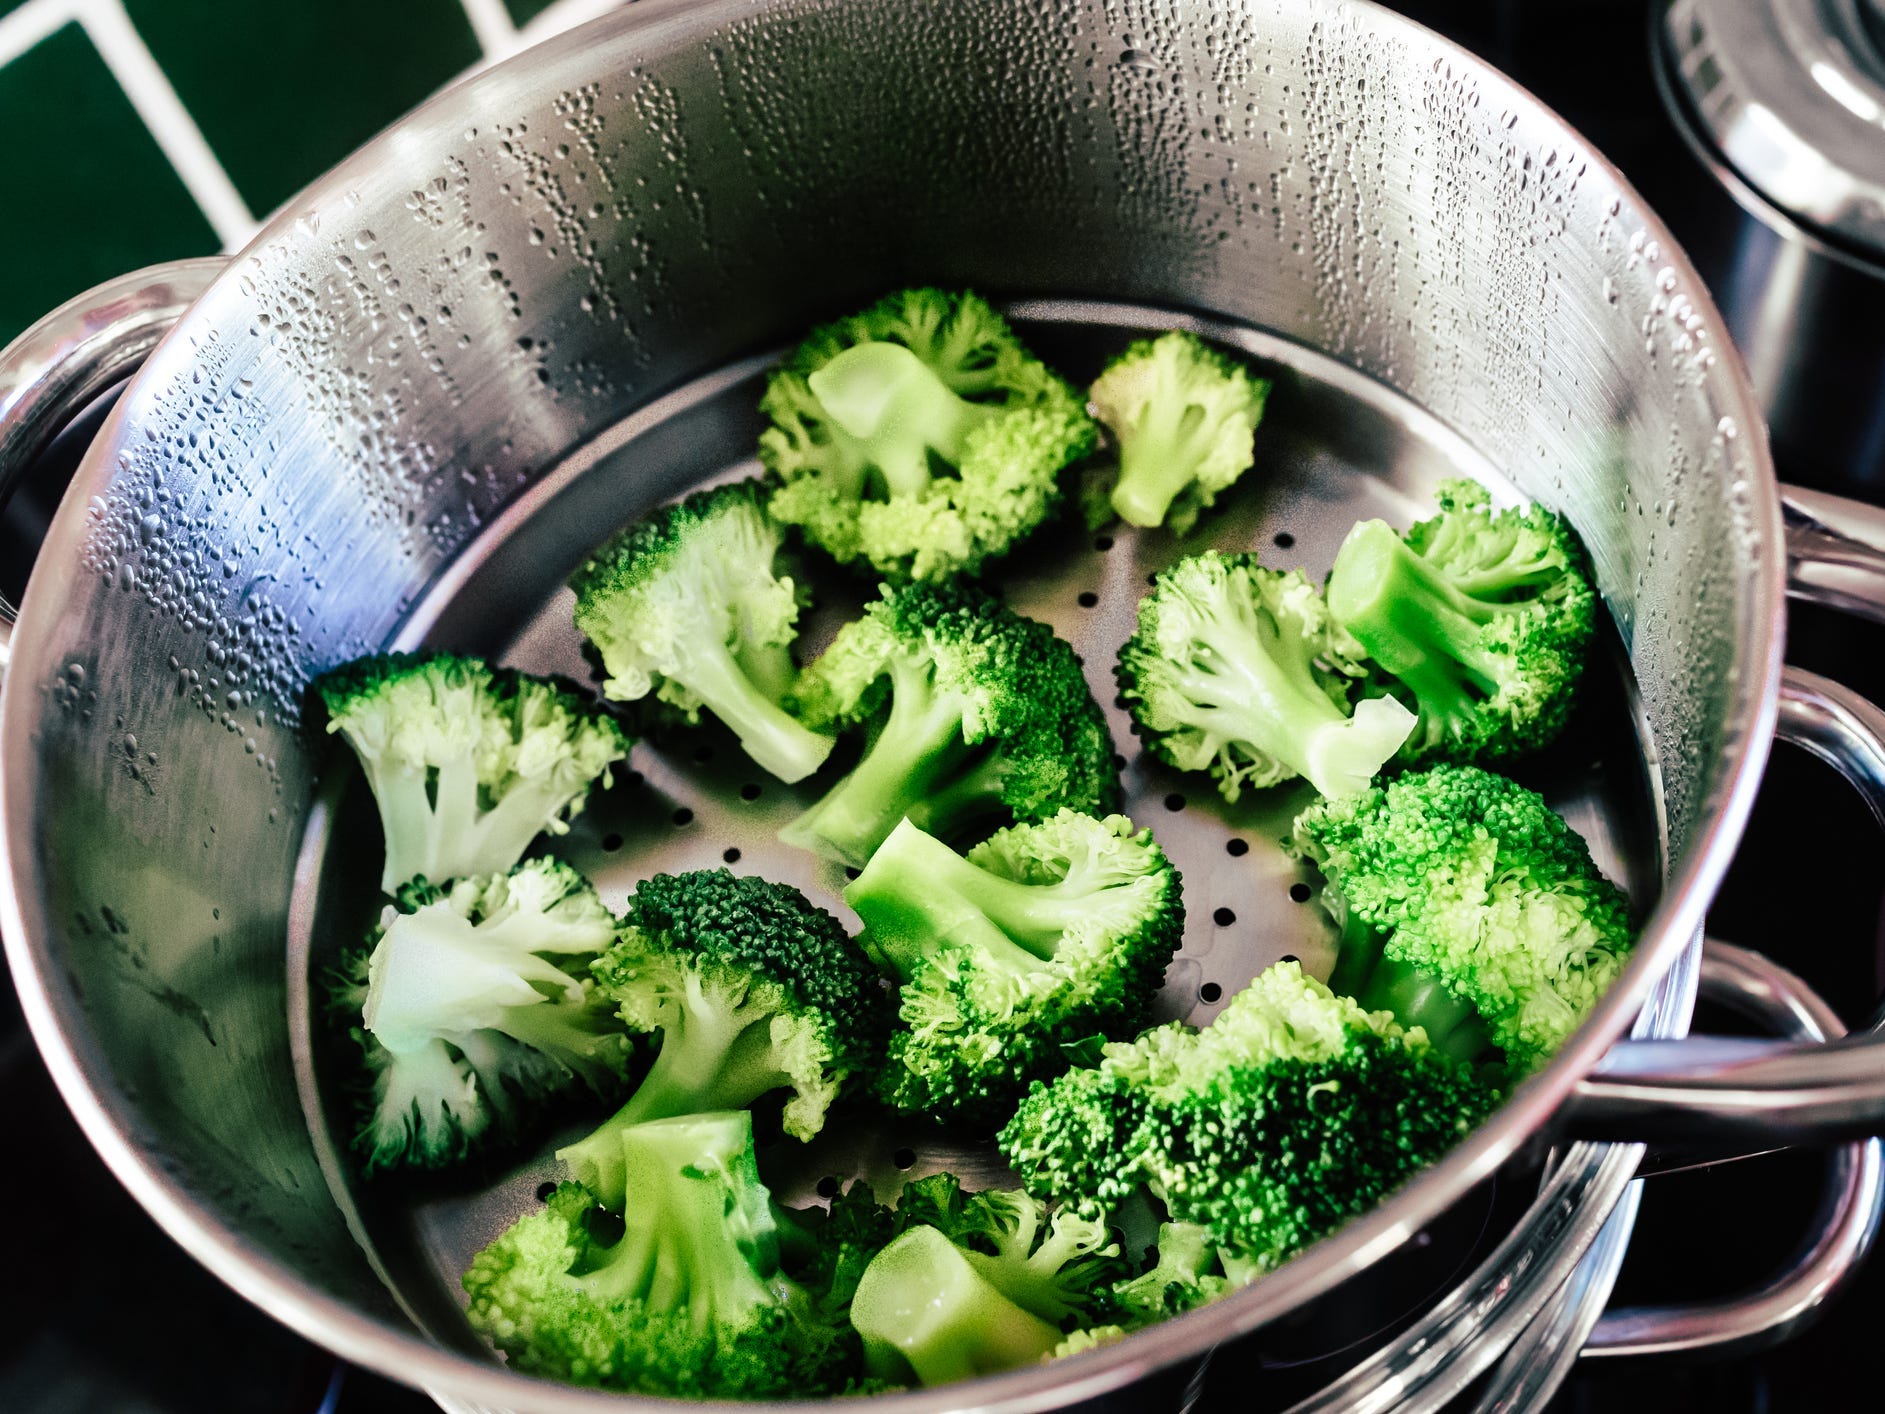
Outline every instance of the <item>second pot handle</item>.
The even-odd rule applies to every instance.
[[[1631,1308],[1606,1312],[1597,1322],[1583,1345],[1582,1355],[1607,1357],[1709,1350],[1717,1353],[1765,1347],[1785,1340],[1805,1324],[1860,1266],[1876,1235],[1885,1195],[1885,1154],[1877,1138],[1842,1145],[1828,1156],[1826,1185],[1808,1237],[1779,1275],[1751,1293],[1717,1302],[1688,1306]],[[1702,995],[1777,1033],[1808,1042],[1823,1042],[1839,1036],[1845,1028],[1833,1010],[1798,978],[1761,954],[1709,939],[1702,958]]]
[[[89,401],[138,365],[227,265],[223,258],[200,258],[153,265],[102,284],[61,305],[0,350],[0,506],[4,506],[23,474],[63,427]],[[0,598],[0,673],[4,672],[14,615],[13,607]]]

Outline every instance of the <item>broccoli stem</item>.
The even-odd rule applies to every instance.
[[[811,731],[760,690],[744,671],[724,643],[701,644],[699,652],[687,666],[683,682],[739,739],[742,749],[763,769],[786,783],[797,782],[817,770],[832,750],[834,738]]]
[[[867,1371],[878,1379],[907,1383],[912,1376],[928,1387],[1037,1363],[1052,1352],[1062,1339],[1059,1330],[1011,1301],[974,1270],[960,1249],[934,1227],[917,1226],[888,1245],[871,1261],[859,1283],[851,1310],[852,1324],[863,1339]]]
[[[1139,421],[1120,435],[1120,473],[1110,499],[1116,512],[1131,525],[1152,529],[1162,524],[1174,500],[1196,479],[1197,467],[1210,447],[1204,408],[1182,398],[1149,397]]]
[[[845,349],[806,379],[819,403],[841,429],[862,444],[893,496],[922,496],[931,484],[930,455],[932,451],[953,467],[961,463],[965,441],[974,428],[999,414],[997,408],[972,403],[960,397],[908,347],[890,342],[868,342]]]
[[[941,814],[947,822],[970,800],[985,798],[981,783],[971,787],[967,796],[950,791],[975,752],[962,738],[962,704],[951,694],[936,693],[931,666],[894,659],[891,666],[892,696],[885,724],[855,769],[781,833],[781,840],[860,869],[905,816],[934,822]]]
[[[1384,954],[1385,936],[1349,914],[1343,924],[1336,965],[1327,983],[1331,992],[1351,997],[1367,1011],[1390,1011],[1404,1029],[1423,1027],[1433,1047],[1459,1060],[1474,1061],[1491,1050],[1490,1036],[1474,1004],[1451,993],[1437,975]],[[1333,902],[1325,889],[1324,904]],[[1333,910],[1346,914],[1345,906]]]
[[[1430,724],[1469,721],[1476,704],[1497,691],[1511,666],[1477,646],[1483,627],[1502,615],[1522,609],[1469,596],[1414,551],[1382,520],[1358,523],[1339,550],[1326,591],[1331,612],[1379,664],[1411,689]]]
[[[588,1137],[557,1152],[578,1179],[607,1206],[619,1209],[628,1189],[617,1135],[625,1127],[722,1110],[743,1110],[772,1090],[790,1083],[791,1077],[780,1069],[772,1051],[769,1023],[775,1012],[763,1007],[747,1008],[707,990],[691,968],[686,974],[687,996],[672,1007],[676,1022],[662,1029],[660,1048],[651,1067],[631,1098]]]
[[[879,847],[857,879],[845,891],[845,898],[865,922],[870,943],[906,983],[911,979],[917,962],[942,942],[967,942],[988,960],[1024,972],[1036,961],[1050,959],[1065,929],[1091,909],[1089,890],[1018,883],[974,865],[906,819]]]
[[[752,1159],[750,1117],[742,1113],[717,1113],[612,1130],[619,1166],[637,1202],[623,1209],[624,1236],[606,1249],[600,1264],[577,1278],[576,1285],[606,1303],[639,1300],[661,1309],[686,1309],[691,1327],[701,1333],[716,1321],[739,1326],[747,1314],[775,1301],[767,1280],[777,1267],[777,1246],[767,1191],[761,1185]]]

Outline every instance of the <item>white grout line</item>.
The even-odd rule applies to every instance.
[[[488,63],[507,57],[521,48],[518,30],[502,0],[459,0]]]
[[[257,227],[254,217],[177,94],[130,21],[121,0],[76,0],[74,7],[98,51],[227,250],[245,244]]]
[[[0,65],[10,62],[78,18],[79,0],[30,0],[25,4],[0,19]]]
[[[555,0],[547,8],[529,21],[522,29],[523,44],[533,44],[596,17],[620,8],[626,0]]]

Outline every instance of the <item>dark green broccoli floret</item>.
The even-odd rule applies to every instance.
[[[1110,493],[1110,506],[1123,520],[1143,528],[1166,523],[1176,535],[1188,532],[1202,511],[1254,464],[1253,434],[1262,415],[1270,383],[1254,376],[1241,363],[1188,332],[1175,331],[1133,344],[1106,367],[1089,391],[1090,405],[1118,444],[1120,470]]]
[[[1324,795],[1349,795],[1363,788],[1415,728],[1416,716],[1392,697],[1367,697],[1349,708],[1354,681],[1365,673],[1360,646],[1332,623],[1320,594],[1300,572],[1267,570],[1254,555],[1210,551],[1183,559],[1161,573],[1140,604],[1138,630],[1120,649],[1117,676],[1136,730],[1153,753],[1180,770],[1208,771],[1227,801],[1236,802],[1245,786],[1263,787],[1302,776]]]
[[[900,977],[903,1029],[893,1032],[877,1092],[891,1105],[941,1118],[1004,1119],[1031,1080],[1051,1078],[1070,1065],[1069,1048],[1098,1038],[1127,1039],[1148,1024],[1150,1003],[1183,936],[1183,908],[1178,875],[1155,842],[1123,816],[1100,818],[1064,810],[1049,820],[1007,828],[962,857],[906,820],[897,827],[843,894],[866,925],[862,943]]]
[[[1548,1058],[1594,1005],[1627,961],[1633,940],[1626,897],[1598,871],[1582,838],[1533,791],[1476,767],[1445,766],[1408,774],[1350,800],[1320,802],[1297,819],[1295,850],[1319,865],[1329,881],[1322,897],[1344,929],[1335,982],[1353,988],[1365,1005],[1390,1007],[1404,1024],[1429,1026],[1437,1043],[1470,1056],[1486,1034],[1521,1073]]]
[[[754,482],[741,482],[701,491],[630,526],[598,550],[573,576],[576,625],[595,646],[609,676],[602,691],[613,700],[638,700],[651,694],[692,723],[704,706],[732,730],[755,763],[785,782],[797,781],[815,771],[832,748],[833,739],[802,726],[780,703],[796,672],[788,650],[796,635],[797,597],[792,579],[774,572],[782,533],[767,515]]]
[[[1072,648],[1044,624],[1022,617],[974,586],[960,583],[890,587],[840,634],[800,680],[801,711],[814,725],[876,723],[876,732],[857,767],[780,834],[783,840],[858,868],[906,817],[929,833],[948,839],[996,814],[1023,821],[1043,819],[1064,808],[1102,815],[1117,804],[1118,784],[1111,737]]]
[[[977,296],[914,288],[887,296],[869,309],[814,331],[773,376],[760,406],[772,424],[760,440],[761,461],[782,480],[770,503],[775,518],[796,526],[842,563],[868,565],[881,574],[927,581],[978,570],[1038,526],[1059,501],[1059,472],[1090,449],[1097,432],[1073,391],[1024,349],[1004,320]]]
[[[547,1102],[581,1084],[603,1095],[618,1087],[629,1060],[628,1040],[587,978],[589,964],[614,937],[615,921],[583,876],[560,862],[539,858],[503,874],[456,881],[443,891],[416,880],[385,913],[372,945],[350,956],[334,978],[333,1005],[361,1024],[355,1029],[371,1079],[371,1097],[355,1139],[368,1172],[399,1167],[433,1168],[448,1165],[488,1138],[513,1136]]]
[[[1440,515],[1413,527],[1404,539],[1381,520],[1358,523],[1338,553],[1328,585],[1328,605],[1336,620],[1411,699],[1421,720],[1401,752],[1404,759],[1492,759],[1534,750],[1555,739],[1567,719],[1595,628],[1596,602],[1575,537],[1564,519],[1540,508],[1493,512],[1485,489],[1470,481],[1449,481],[1439,491]]]
[[[591,969],[595,983],[631,1032],[660,1032],[659,1048],[650,1070],[623,1108],[592,1135],[558,1153],[590,1191],[613,1207],[624,1193],[616,1133],[627,1124],[748,1105],[777,1088],[792,1091],[784,1110],[785,1130],[807,1140],[822,1128],[827,1108],[853,1076],[867,1073],[882,1056],[888,1008],[876,971],[836,919],[789,886],[719,870],[650,877],[629,900],[619,937]]]
[[[1052,1355],[1063,1339],[1062,1325],[1088,1325],[1110,1310],[1110,1286],[1125,1269],[1105,1225],[1090,1214],[1065,1208],[1050,1214],[1043,1202],[1020,1190],[964,1193],[953,1176],[940,1173],[908,1185],[888,1226],[897,1234],[866,1266],[851,1305],[851,1322],[863,1339],[867,1369],[880,1379],[937,1384],[1014,1367]]]
[[[613,1135],[634,1201],[618,1216],[598,1208],[592,1195],[576,1184],[562,1184],[542,1212],[524,1217],[477,1255],[464,1275],[469,1321],[519,1368],[534,1374],[634,1392],[697,1398],[786,1398],[841,1392],[855,1374],[846,1357],[854,1348],[779,1267],[777,1237],[769,1196],[755,1169],[750,1114],[734,1111],[617,1128]]]
[[[539,832],[564,833],[598,776],[607,786],[610,765],[626,756],[631,744],[614,720],[592,704],[546,680],[491,667],[481,659],[431,653],[377,655],[356,660],[324,673],[313,683],[329,714],[327,732],[340,732],[357,754],[378,805],[386,846],[381,888],[388,894],[414,876],[440,880],[503,872],[516,863]]]
[[[1037,1087],[1000,1135],[1001,1148],[1032,1193],[1061,1202],[1114,1207],[1144,1187],[1163,1201],[1173,1222],[1194,1224],[1206,1232],[1227,1272],[1265,1272],[1377,1203],[1469,1131],[1492,1106],[1497,1094],[1461,1063],[1428,1045],[1426,1037],[1333,994],[1290,962],[1271,967],[1233,1000],[1207,1029],[1195,1032],[1177,1024],[1152,1030],[1131,1044],[1106,1046],[1100,1065]],[[1080,1150],[1085,1137],[1112,1129],[1109,1146],[1098,1159]]]

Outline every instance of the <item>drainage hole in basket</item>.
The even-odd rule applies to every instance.
[[[838,1195],[840,1188],[840,1180],[834,1176],[827,1176],[819,1179],[815,1190],[820,1197],[830,1199]]]
[[[690,807],[679,807],[673,813],[672,818],[674,825],[684,827],[692,823],[694,819],[694,813]]]
[[[1219,984],[1212,982],[1207,982],[1202,985],[1199,993],[1200,1001],[1207,1004],[1217,1003],[1222,994],[1222,990]]]
[[[757,783],[749,782],[741,786],[740,793],[742,800],[749,802],[756,801],[762,795],[762,787]]]
[[[1094,540],[1094,550],[1103,553],[1110,550],[1115,543],[1113,537],[1106,535],[1101,535]]]
[[[1296,539],[1290,532],[1279,532],[1274,537],[1274,543],[1278,548],[1285,549],[1293,548]]]
[[[1227,839],[1225,847],[1227,853],[1233,857],[1242,857],[1248,853],[1249,845],[1247,841],[1237,836]]]
[[[1081,591],[1077,597],[1077,603],[1084,608],[1092,608],[1097,606],[1099,602],[1099,597],[1097,593],[1092,591]]]
[[[729,847],[723,851],[722,857],[724,862],[730,865],[739,862],[741,855],[740,849],[736,847]]]
[[[697,747],[692,754],[695,764],[705,764],[712,760],[714,755],[714,748],[706,743]]]
[[[1213,920],[1218,927],[1228,927],[1236,922],[1236,916],[1233,910],[1227,907],[1219,907],[1214,911]]]
[[[538,1185],[535,1191],[537,1199],[546,1203],[554,1194],[559,1186],[555,1181],[544,1181]]]
[[[1297,955],[1285,953],[1279,958],[1279,962],[1284,963],[1299,963],[1300,960]]]
[[[892,1156],[892,1162],[900,1170],[907,1170],[914,1166],[916,1156],[913,1150],[907,1147],[903,1147],[896,1150]]]
[[[1297,903],[1307,902],[1312,895],[1312,888],[1307,884],[1299,881],[1291,885],[1289,891],[1290,898]]]
[[[1168,811],[1177,812],[1184,810],[1186,803],[1186,798],[1183,794],[1175,792],[1167,795],[1164,799],[1164,806]]]
[[[624,843],[623,836],[618,833],[611,832],[603,837],[600,847],[607,852],[613,852],[619,850]]]

